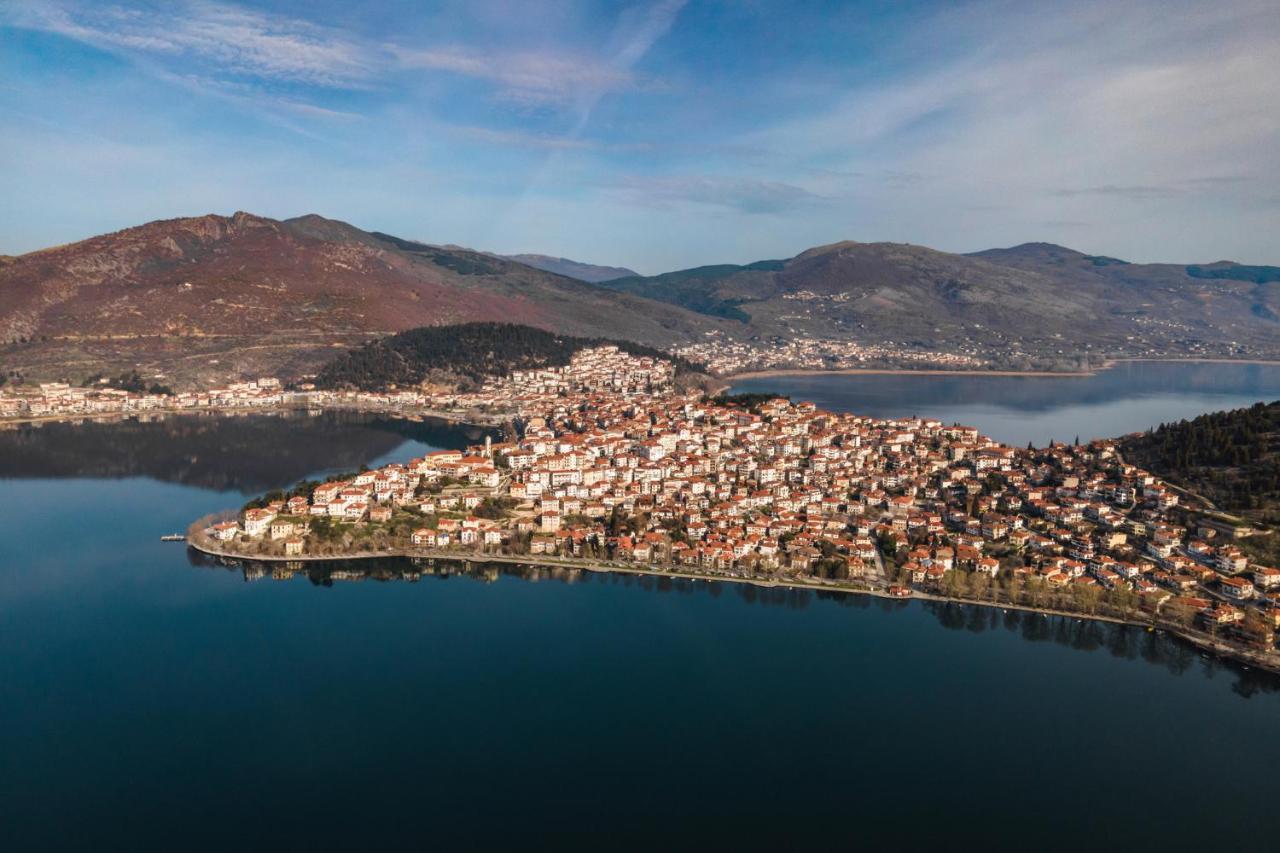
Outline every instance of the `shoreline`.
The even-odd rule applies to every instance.
[[[744,379],[768,378],[789,376],[888,375],[953,376],[982,376],[1002,378],[1021,377],[1047,377],[1080,378],[1096,375],[1096,371],[1038,371],[938,369],[846,368],[823,370],[796,368],[779,368],[733,374],[724,378],[732,383]]]
[[[428,409],[413,411],[401,409],[339,405],[299,405],[143,409],[123,412],[93,412],[0,418],[0,429],[26,424],[100,422],[161,416],[278,414],[293,412],[350,412],[379,415],[402,419],[429,418],[449,423],[485,429],[502,429],[514,415],[468,419],[462,414]],[[1087,371],[1033,371],[964,369],[844,368],[829,370],[798,368],[781,368],[741,372],[716,378],[717,383],[706,394],[713,397],[729,392],[736,383],[745,380],[791,377],[859,375],[988,377],[995,378],[1090,378],[1123,363],[1239,364],[1244,365],[1280,366],[1280,360],[1205,358],[1133,358],[1107,359],[1099,368]]]
[[[549,558],[532,555],[515,555],[437,551],[430,549],[397,548],[376,552],[360,552],[329,555],[299,555],[290,557],[270,555],[246,555],[218,550],[187,539],[188,548],[208,556],[248,563],[312,563],[355,561],[389,558],[418,558],[467,563],[501,563],[565,569],[576,569],[601,574],[626,574],[713,582],[745,584],[765,588],[779,588],[829,592],[866,596],[896,601],[918,600],[967,605],[1122,625],[1138,628],[1160,630],[1218,658],[1246,667],[1254,667],[1280,677],[1280,656],[1264,656],[1250,650],[1221,643],[1208,636],[1190,632],[1183,627],[1156,620],[1149,621],[1098,614],[1089,614],[1011,603],[959,598],[912,590],[910,596],[900,597],[870,586],[859,587],[832,583],[772,580],[695,572],[682,569],[665,570],[646,566],[605,563],[574,558]]]
[[[1280,359],[1175,358],[1163,358],[1126,357],[1109,359],[1096,369],[1079,371],[951,369],[941,368],[916,369],[902,368],[842,368],[830,370],[802,368],[783,368],[747,371],[728,375],[722,378],[727,383],[722,390],[726,390],[740,380],[794,376],[884,375],[907,376],[966,376],[1008,378],[1024,377],[1033,378],[1088,378],[1112,369],[1122,363],[1229,364],[1273,366],[1280,366]]]
[[[85,413],[0,418],[0,429],[27,424],[103,422],[143,419],[155,419],[172,416],[223,416],[262,415],[347,413],[378,415],[404,420],[432,420],[481,429],[502,429],[509,420],[494,419],[487,423],[478,423],[461,416],[435,410],[410,411],[399,409],[386,409],[374,407],[282,405],[278,406],[251,406],[196,408],[166,408],[120,412]]]

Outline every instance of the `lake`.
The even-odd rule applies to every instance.
[[[1046,446],[1050,440],[1066,442],[1118,436],[1205,413],[1280,399],[1280,365],[1173,362],[1124,362],[1090,376],[1026,376],[1022,377],[861,374],[850,375],[828,374],[750,378],[735,382],[730,392],[764,392],[785,394],[830,410],[880,417],[922,416],[978,427],[983,433],[1008,444]]]
[[[302,476],[479,440],[480,430],[351,415],[314,417],[170,418],[158,422],[46,427],[0,432],[0,517],[4,518],[0,586],[0,820],[6,849],[170,850],[593,847],[613,848],[858,846],[869,849],[962,843],[997,849],[1264,847],[1274,831],[1271,808],[1280,702],[1277,680],[1204,658],[1180,642],[1136,629],[982,609],[733,585],[516,568],[485,574],[444,565],[415,583],[395,576],[420,568],[399,560],[369,566],[383,580],[333,581],[324,565],[292,579],[247,581],[243,571],[158,541],[158,536]]]

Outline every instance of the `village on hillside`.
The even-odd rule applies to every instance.
[[[500,554],[583,560],[726,577],[840,585],[902,596],[925,593],[1095,614],[1152,614],[1221,639],[1273,653],[1280,619],[1280,570],[1251,564],[1234,540],[1243,530],[1186,508],[1178,490],[1124,461],[1113,441],[1015,450],[983,436],[974,428],[928,419],[882,420],[827,412],[785,399],[717,400],[673,390],[670,365],[605,348],[581,350],[565,368],[521,372],[474,393],[429,399],[433,405],[463,410],[504,402],[522,427],[517,439],[446,451],[301,487],[255,502],[235,518],[192,529],[193,545],[217,554],[306,559],[394,553],[432,555]]]
[[[537,406],[545,397],[587,389],[604,391],[639,391],[669,387],[675,375],[670,362],[646,357],[632,357],[611,346],[579,351],[568,365],[518,371],[504,378],[487,382],[479,391],[470,393],[426,392],[418,388],[388,391],[326,390],[305,382],[288,389],[277,378],[267,377],[211,389],[170,393],[123,390],[98,384],[84,387],[61,383],[44,383],[34,386],[0,387],[0,422],[209,411],[261,410],[291,408],[347,409],[394,413],[432,413],[492,423]]]
[[[701,365],[714,374],[726,376],[747,372],[774,370],[797,370],[828,371],[861,368],[939,370],[974,370],[989,369],[991,365],[974,352],[927,350],[891,342],[873,344],[844,339],[812,338],[796,335],[783,339],[747,342],[728,339],[717,330],[708,333],[705,340],[674,348],[674,354]]]

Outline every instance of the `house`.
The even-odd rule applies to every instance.
[[[1231,574],[1243,571],[1247,567],[1248,559],[1236,546],[1228,545],[1219,549],[1214,566],[1224,573]]]
[[[275,518],[275,514],[266,509],[250,509],[243,512],[242,526],[246,534],[252,536],[261,536],[266,533],[271,522]]]
[[[1280,569],[1269,567],[1255,566],[1252,573],[1253,583],[1256,588],[1262,590],[1269,590],[1280,588]]]
[[[1219,582],[1219,589],[1225,597],[1235,600],[1246,600],[1254,596],[1254,588],[1252,582],[1240,577],[1224,577]]]
[[[293,536],[297,526],[291,521],[280,518],[276,518],[269,524],[269,538],[274,541]]]
[[[214,539],[225,542],[234,539],[239,530],[239,526],[234,522],[229,521],[213,525],[210,529]]]
[[[975,571],[993,578],[998,575],[1000,567],[999,561],[993,558],[987,557],[982,557],[976,561]]]
[[[1243,621],[1244,617],[1243,611],[1230,605],[1219,603],[1202,611],[1200,615],[1202,622],[1209,627],[1220,627],[1234,624]]]
[[[303,554],[304,540],[300,537],[292,536],[284,540],[284,552],[286,556],[297,556]]]

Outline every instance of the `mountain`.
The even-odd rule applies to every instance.
[[[596,283],[624,277],[634,277],[639,275],[632,270],[622,267],[605,266],[585,263],[561,257],[555,257],[537,254],[513,254],[500,257],[538,269],[591,283]]]
[[[649,298],[680,305],[708,315],[734,319],[746,323],[751,321],[752,316],[738,309],[738,305],[751,300],[749,296],[759,296],[771,293],[774,276],[768,274],[783,269],[785,261],[763,261],[747,265],[713,265],[666,273],[651,277],[635,276],[602,282],[602,286],[622,292],[645,295]]]
[[[0,274],[0,367],[35,378],[79,379],[96,372],[114,375],[137,368],[146,377],[160,376],[175,387],[258,373],[290,376],[311,372],[340,351],[373,338],[421,326],[492,320],[517,322],[561,333],[609,337],[662,346],[694,338],[716,325],[705,316],[672,305],[609,290],[483,253],[412,242],[314,215],[280,221],[241,212],[229,217],[215,215],[160,221],[4,260]]]
[[[740,340],[823,338],[944,350],[980,356],[993,366],[1062,368],[1110,357],[1280,357],[1280,268],[1219,262],[1194,265],[1128,263],[1041,242],[963,255],[908,244],[843,242],[814,248],[789,259],[702,267],[649,277],[630,275],[593,284],[486,253],[410,241],[314,215],[281,221],[239,213],[160,221],[20,256],[0,258],[0,371],[40,380],[132,375],[177,388],[254,375],[302,376],[366,341],[418,327],[492,321],[529,325],[563,335],[624,340],[660,347],[707,339],[709,332]]]
[[[1200,266],[1131,263],[1042,243],[961,255],[908,244],[847,242],[813,248],[789,260],[703,267],[650,277],[632,277],[604,282],[602,287],[668,302],[711,316],[735,320],[746,335],[786,337],[853,338],[863,342],[890,342],[976,352],[999,364],[1052,366],[1055,359],[1087,352],[1111,356],[1190,355],[1275,355],[1280,344],[1280,288],[1270,267],[1250,267],[1224,262]]]

